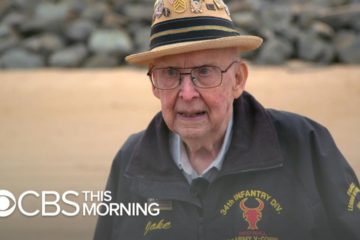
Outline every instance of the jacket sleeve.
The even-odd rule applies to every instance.
[[[358,180],[354,172],[338,149],[329,132],[324,127],[317,125],[312,133],[310,137],[315,175],[318,190],[320,194],[323,205],[325,207],[331,227],[337,239],[358,240],[360,239],[360,192]]]

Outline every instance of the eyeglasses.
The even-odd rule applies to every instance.
[[[180,85],[182,80],[182,75],[190,75],[191,80],[196,87],[201,88],[214,88],[222,84],[222,79],[223,73],[225,73],[230,69],[233,64],[239,61],[232,61],[228,67],[224,70],[217,66],[206,65],[198,67],[193,68],[175,68],[171,67],[161,68],[151,68],[147,74],[151,81],[153,86],[158,89],[165,90],[169,90],[174,89]],[[185,70],[190,69],[190,72],[181,72],[181,70]]]

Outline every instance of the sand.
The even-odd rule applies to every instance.
[[[157,100],[152,96],[150,83],[145,74],[145,70],[126,68],[114,70],[66,70],[6,71],[0,72],[0,189],[8,189],[17,196],[22,192],[28,190],[42,191],[46,190],[67,191],[100,190],[104,187],[112,159],[128,135],[145,128],[152,117],[160,108]],[[325,68],[315,68],[296,64],[289,67],[251,67],[247,86],[247,90],[267,107],[294,112],[307,116],[325,125],[331,132],[338,146],[355,170],[360,175],[360,85],[360,68],[356,66],[336,66]],[[23,217],[17,212],[7,218],[0,219],[0,239],[22,239],[33,240],[50,239],[54,240],[67,239],[91,239],[95,223],[96,217]],[[31,196],[26,206],[29,211],[40,205],[38,198]]]

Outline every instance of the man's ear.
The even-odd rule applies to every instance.
[[[235,73],[235,83],[233,87],[233,94],[235,99],[239,97],[242,93],[244,91],[248,75],[248,68],[246,64],[242,61],[240,61],[237,65]]]

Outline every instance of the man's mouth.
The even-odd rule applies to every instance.
[[[179,112],[177,113],[183,117],[190,118],[192,118],[202,116],[206,114],[206,111],[196,111],[194,112]]]

